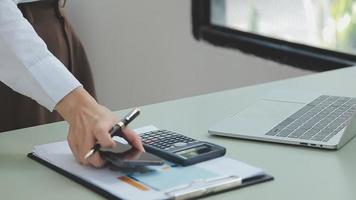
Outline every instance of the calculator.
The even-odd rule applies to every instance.
[[[222,156],[226,154],[226,150],[224,147],[211,143],[197,140],[175,132],[167,130],[156,130],[141,134],[142,141],[144,146],[147,151],[160,157],[172,162],[185,166],[190,165]]]

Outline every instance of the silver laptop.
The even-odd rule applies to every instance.
[[[356,118],[354,114],[356,110],[356,98],[318,94],[314,93],[300,92],[275,91],[259,100],[240,112],[220,122],[208,129],[210,134],[240,138],[298,145],[329,149],[339,149],[356,135]]]

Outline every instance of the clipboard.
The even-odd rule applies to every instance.
[[[261,169],[227,157],[222,157],[186,167],[166,165],[170,168],[170,172],[156,170],[152,176],[139,172],[137,176],[121,170],[115,171],[106,168],[100,170],[91,167],[83,166],[77,163],[70,150],[67,141],[62,141],[53,143],[35,146],[34,150],[28,154],[29,158],[34,160],[78,183],[108,199],[187,199],[196,198],[244,187],[268,181],[273,180],[273,177],[267,174]],[[137,133],[143,132],[156,127],[150,126],[135,130]],[[174,187],[161,188],[157,187],[159,185],[167,186],[164,181]],[[203,177],[195,175],[203,173]],[[179,182],[180,178],[187,182]],[[173,173],[175,178],[170,177]],[[162,176],[167,178],[161,180]],[[157,173],[160,178],[157,180]],[[204,171],[208,172],[204,175]],[[153,182],[146,182],[150,180]],[[129,182],[124,180],[130,180]],[[120,138],[115,139],[120,140]],[[140,187],[135,186],[140,185]]]
[[[204,181],[201,183],[192,183],[187,187],[172,191],[173,192],[168,192],[168,196],[172,197],[172,199],[179,200],[198,198],[207,196],[219,193],[230,191],[239,188],[245,187],[251,185],[268,181],[273,180],[273,177],[269,175],[264,175],[256,177],[244,180],[236,176],[231,176],[217,179],[213,181],[207,181],[209,182]]]
[[[242,179],[236,176],[230,176],[223,178],[219,178],[215,180],[211,181],[200,181],[191,183],[187,188],[187,186],[167,192],[167,199],[182,200],[187,199],[198,198],[220,193],[225,192],[244,187],[273,180],[274,178],[269,175],[266,174],[246,179]],[[77,183],[82,185],[87,188],[108,199],[113,200],[121,200],[121,198],[96,185],[85,180],[65,170],[38,157],[33,153],[29,153],[27,156],[31,159],[51,169]]]

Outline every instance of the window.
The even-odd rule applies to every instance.
[[[316,71],[322,71],[354,65],[356,64],[356,0],[294,0],[290,1],[280,0],[192,0],[193,30],[194,37],[199,40],[203,39],[215,45],[232,48],[236,48],[244,52],[254,54],[258,56],[298,67]]]

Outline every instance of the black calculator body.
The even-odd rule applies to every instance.
[[[223,156],[226,152],[225,148],[218,145],[202,141],[199,141],[194,139],[172,131],[164,130],[157,130],[144,133],[140,135],[144,146],[147,151],[155,155],[177,164],[184,165],[190,165],[215,158]]]

